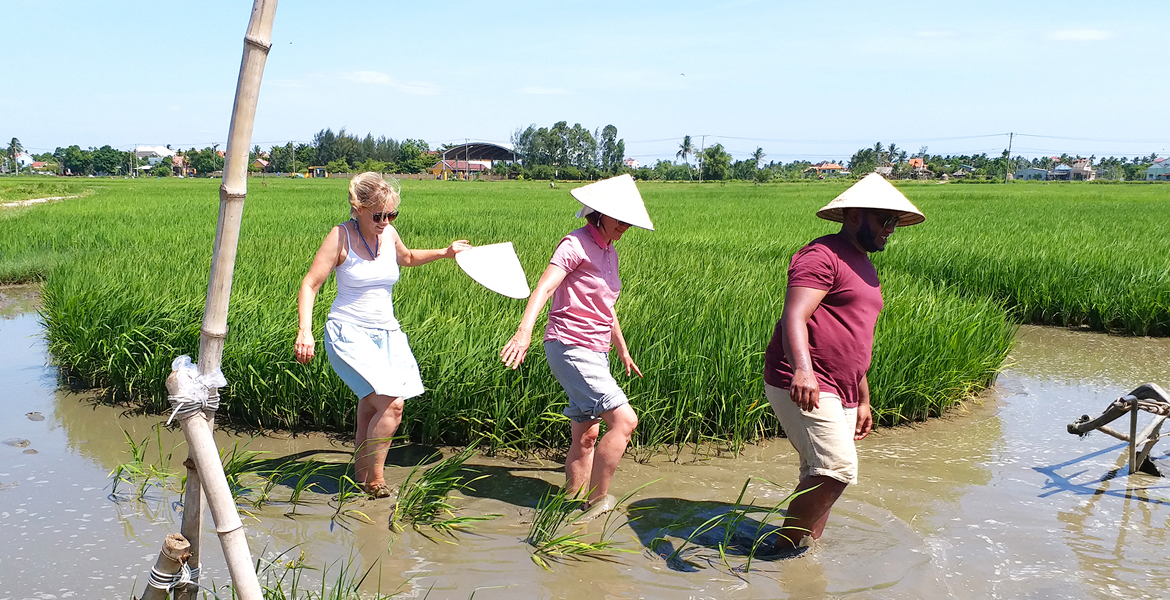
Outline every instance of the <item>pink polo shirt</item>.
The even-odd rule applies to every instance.
[[[562,239],[550,260],[550,264],[562,269],[568,274],[553,293],[544,340],[554,340],[600,352],[609,352],[614,319],[614,307],[621,288],[618,272],[618,255],[612,244],[606,243],[600,231],[591,224],[573,231]]]

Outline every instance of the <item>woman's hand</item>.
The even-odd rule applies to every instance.
[[[448,258],[453,258],[458,253],[470,249],[471,247],[468,240],[455,240],[446,250],[445,256]]]
[[[630,376],[632,372],[637,374],[637,376],[642,377],[642,373],[628,352],[619,352],[619,358],[624,366],[627,376]]]
[[[512,369],[516,369],[523,361],[530,345],[532,336],[531,331],[520,328],[505,346],[500,353],[501,358],[504,364]]]
[[[315,355],[315,340],[310,330],[299,329],[294,347],[295,357],[298,362],[302,364],[308,364]]]
[[[809,412],[819,407],[819,385],[814,374],[805,370],[797,369],[794,374],[790,392],[792,400],[804,411]]]

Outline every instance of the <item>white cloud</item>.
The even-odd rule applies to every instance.
[[[559,88],[553,88],[534,86],[527,86],[519,90],[519,93],[533,95],[567,95],[569,91]]]
[[[342,79],[356,83],[389,87],[404,93],[414,95],[436,95],[440,90],[439,86],[428,82],[401,82],[384,73],[373,71],[359,71],[357,72],[347,72],[340,75]]]
[[[1060,30],[1051,32],[1046,35],[1046,40],[1057,41],[1087,42],[1090,41],[1103,41],[1113,37],[1113,32],[1103,30],[1091,29],[1069,29],[1067,30]]]

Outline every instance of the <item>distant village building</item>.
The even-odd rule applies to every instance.
[[[1170,159],[1162,158],[1157,158],[1146,171],[1146,181],[1170,181]]]
[[[174,157],[177,153],[164,146],[137,146],[134,151],[137,159],[146,159],[151,166],[158,164],[165,158],[170,157]]]
[[[1092,168],[1090,159],[1079,159],[1073,162],[1070,171],[1070,179],[1078,181],[1090,181],[1095,180],[1097,173],[1096,169]]]
[[[1030,167],[1017,170],[1014,174],[1014,180],[1048,180],[1048,170],[1036,167]]]
[[[910,158],[908,162],[912,170],[911,177],[918,179],[929,179],[933,176],[933,172],[928,168],[923,158]]]
[[[1059,164],[1049,172],[1049,179],[1057,181],[1066,181],[1071,180],[1072,172],[1072,167],[1064,164]]]
[[[257,158],[250,164],[255,168],[262,171],[266,169],[269,166],[270,162],[261,158]]]
[[[441,160],[431,167],[428,172],[440,179],[447,180],[452,178],[463,179],[469,178],[471,173],[479,174],[490,169],[490,161],[473,161],[455,160]]]
[[[31,166],[36,161],[31,155],[27,153],[21,152],[16,155],[16,161],[19,167],[23,169]]]
[[[625,158],[622,163],[627,167],[631,169],[637,169],[641,166],[638,160],[634,158]]]
[[[813,172],[817,178],[824,178],[830,176],[834,176],[841,175],[846,173],[845,167],[839,164],[826,161],[811,165],[802,172],[807,173]]]

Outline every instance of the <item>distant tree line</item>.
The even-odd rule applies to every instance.
[[[882,167],[889,167],[888,176],[895,179],[914,178],[937,178],[959,174],[975,179],[1004,180],[1008,174],[1030,167],[1050,170],[1059,164],[1072,165],[1079,160],[1088,160],[1090,166],[1096,167],[1098,179],[1115,180],[1143,180],[1147,169],[1157,157],[1156,152],[1147,156],[1098,158],[1094,155],[1086,157],[1064,153],[1057,157],[1050,156],[1031,158],[1012,156],[1006,148],[998,158],[985,153],[966,155],[949,155],[929,154],[928,147],[922,146],[917,153],[909,155],[893,143],[885,145],[879,142],[870,147],[862,148],[855,152],[847,163],[851,174],[855,177],[870,173]],[[917,168],[911,164],[911,159],[920,159],[923,165]]]

